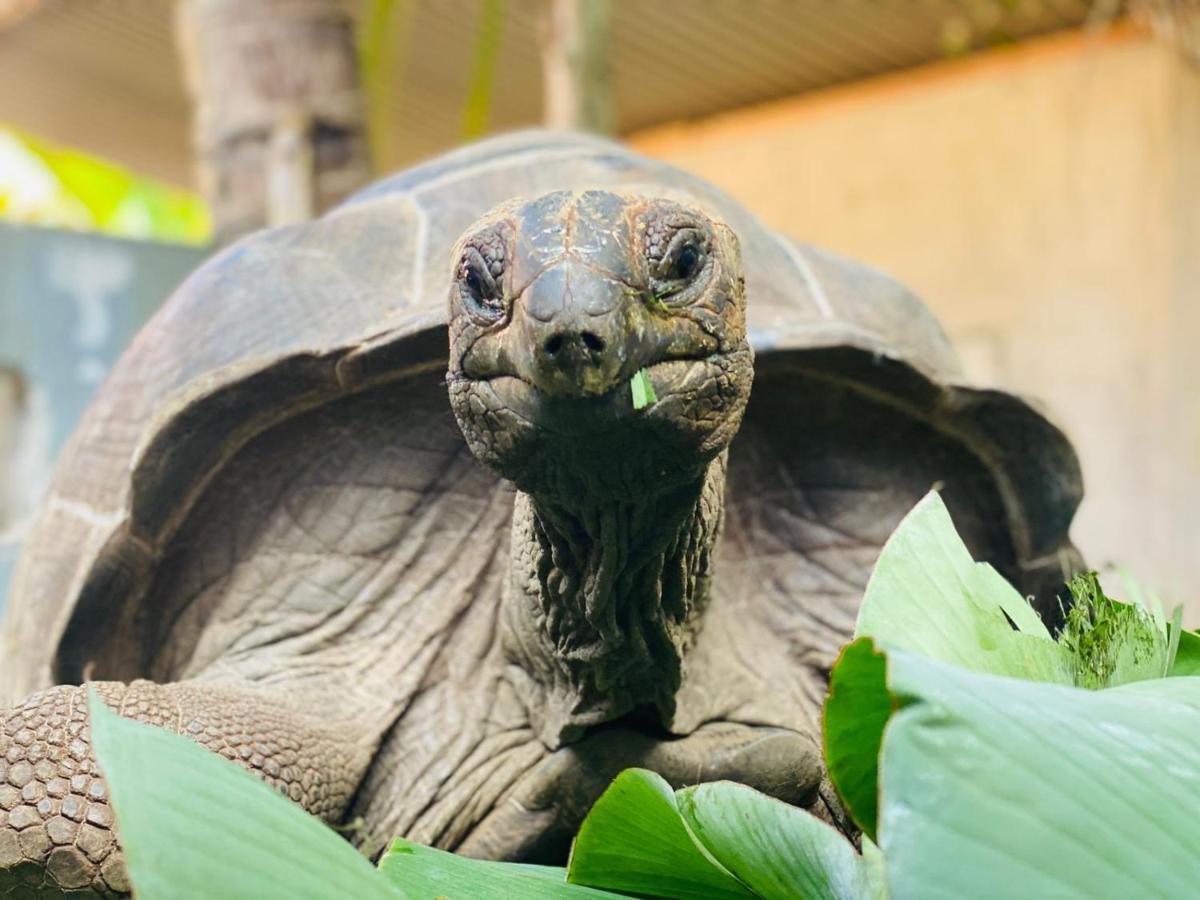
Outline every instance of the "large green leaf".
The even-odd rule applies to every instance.
[[[1178,678],[1143,681],[1099,692],[970,672],[901,652],[889,653],[889,676],[894,692],[909,702],[888,725],[882,755],[880,839],[893,898],[1075,897],[1080,898],[1195,897],[1200,879],[1200,855],[1196,851],[1200,796],[1200,678]]]
[[[564,900],[619,897],[623,895],[567,883],[565,868],[482,861],[396,839],[380,862],[380,869],[413,900],[474,900],[485,897],[491,900]]]
[[[887,687],[885,655],[877,651],[871,638],[862,637],[845,646],[831,673],[830,686],[823,712],[823,733],[827,770],[850,816],[870,839],[875,839],[878,796],[878,758],[885,728],[896,705]]]
[[[840,832],[808,813],[739,784],[719,781],[673,792],[660,775],[635,769],[623,772],[597,802],[579,832],[569,864],[568,880],[652,898],[766,898],[770,900],[867,900],[883,896],[882,863],[877,851],[861,856]]]
[[[756,896],[719,863],[694,836],[679,811],[674,792],[663,778],[646,770],[632,769],[622,772],[596,802],[577,834],[568,866],[569,882],[652,897],[668,897],[680,900],[742,900]]]
[[[1071,581],[1073,602],[1061,640],[1053,641],[1032,611],[993,569],[973,562],[939,498],[930,494],[906,517],[882,551],[860,612],[857,640],[846,647],[833,671],[824,715],[828,769],[850,813],[868,834],[878,834],[892,897],[1076,897],[1191,896],[1200,877],[1200,857],[1194,850],[1200,795],[1200,678],[1158,676],[1200,674],[1200,638],[1143,603],[1123,604],[1106,596],[1092,572]]]
[[[896,705],[887,685],[885,657],[876,648],[905,650],[972,670],[1065,684],[1073,683],[1072,659],[1065,648],[1053,640],[1034,610],[990,565],[975,562],[954,528],[950,515],[939,495],[932,491],[902,520],[881,551],[864,596],[856,627],[858,639],[846,647],[833,670],[823,715],[826,760],[831,779],[853,820],[869,837],[876,837],[879,754],[885,726]]]
[[[139,900],[202,898],[258,900],[267,897],[391,900],[407,896],[396,888],[345,840],[259,779],[186,738],[115,715],[93,692],[89,700],[93,748],[108,785],[131,881]]]
[[[1034,610],[990,565],[975,562],[956,532],[945,505],[938,494],[932,491],[905,517],[884,546],[867,587],[857,621],[856,636],[872,636],[886,649],[901,649],[977,671],[1016,676],[1034,680],[1070,684],[1073,680],[1067,652],[1053,640]]]
[[[877,855],[866,861],[838,830],[808,813],[745,786],[729,782],[716,782],[678,791],[678,805],[693,834],[723,866],[759,896],[771,900],[868,900],[884,897],[882,864]]]

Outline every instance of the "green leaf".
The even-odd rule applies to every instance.
[[[1179,632],[1179,643],[1169,676],[1189,676],[1200,675],[1200,634],[1194,631],[1181,630]]]
[[[1074,683],[1084,688],[1099,689],[1151,678],[1160,678],[1167,672],[1170,657],[1169,628],[1140,605],[1122,603],[1106,596],[1095,572],[1077,574],[1068,585],[1075,602],[1067,615],[1059,643],[1067,649],[1074,672]]]
[[[1196,816],[1200,803],[1200,679],[1178,678],[1142,681],[1099,692],[969,672],[898,651],[889,655],[889,675],[896,693],[911,700],[888,724],[882,755],[880,841],[892,896],[934,898],[1017,896],[1103,898],[1194,896],[1200,875],[1200,857],[1195,853]]]
[[[867,880],[866,884],[867,896],[884,900],[888,900],[889,896],[886,875],[885,861],[881,851],[875,842],[865,836],[861,836],[861,851],[865,873]]]
[[[139,899],[304,897],[337,899],[348,897],[393,900],[406,895],[394,887],[341,837],[261,780],[184,737],[115,715],[93,691],[89,697],[93,749],[108,785],[130,878]]]
[[[1094,574],[1078,577],[1070,584],[1075,601],[1060,641],[1054,641],[1032,608],[991,566],[975,562],[956,532],[945,505],[936,493],[930,493],[904,518],[883,548],[865,593],[855,634],[872,637],[880,649],[906,651],[974,671],[1051,683],[1100,688],[1164,674],[1175,637],[1143,606],[1119,603],[1104,595]],[[824,713],[826,758],[830,776],[851,817],[868,836],[875,837],[877,824],[878,762],[885,727],[899,700],[886,672],[886,660],[871,645],[855,642],[846,647],[831,675],[831,686]],[[1189,641],[1179,668],[1186,672],[1192,646]]]
[[[138,178],[111,163],[65,148],[51,146],[29,136],[0,127],[0,146],[16,163],[0,173],[0,214],[15,221],[62,225],[124,236],[199,244],[208,241],[211,231],[206,207],[197,196]]]
[[[652,772],[634,769],[623,772],[593,807],[576,838],[568,870],[569,881],[650,897],[689,898],[807,898],[811,900],[859,900],[883,896],[882,860],[872,845],[867,856],[861,856],[841,833],[809,813],[734,782],[715,782],[672,792],[667,782]]]
[[[884,897],[882,863],[877,853],[868,859],[858,853],[841,833],[815,816],[738,783],[718,782],[681,790],[676,795],[680,810],[694,835],[711,853],[715,859],[755,893],[766,900],[790,900],[799,896],[808,900],[867,900]]]
[[[1170,675],[1175,663],[1181,638],[1183,610],[1182,606],[1176,606],[1170,622],[1166,627],[1167,645],[1165,664],[1158,676],[1163,677]]]
[[[419,845],[397,838],[380,862],[380,869],[394,884],[403,888],[412,900],[433,900],[438,897],[447,900],[473,900],[484,897],[494,900],[555,900],[559,898],[610,898],[622,896],[605,891],[567,884],[565,868],[482,861]]]
[[[930,493],[904,518],[882,550],[864,596],[855,634],[873,636],[883,648],[904,650],[980,672],[1098,689],[1148,678],[1162,677],[1170,665],[1174,635],[1164,616],[1143,603],[1124,604],[1105,595],[1094,572],[1075,576],[1069,585],[1074,601],[1059,640],[1054,642],[1038,615],[990,565],[975,562],[955,530],[947,509],[937,493]]]
[[[679,810],[675,795],[666,781],[653,772],[631,768],[621,773],[593,806],[576,838],[568,865],[568,880],[573,883],[652,897],[668,897],[683,900],[739,900],[756,896],[735,878],[695,839]]]
[[[1167,629],[1167,619],[1164,604],[1156,592],[1147,590],[1141,583],[1128,572],[1119,568],[1116,573],[1121,579],[1123,592],[1129,601],[1137,605],[1147,612],[1163,632]]]
[[[1053,640],[1033,608],[989,565],[975,562],[954,528],[950,515],[938,493],[930,492],[906,515],[883,547],[866,589],[856,625],[857,640],[846,647],[833,670],[823,715],[826,759],[830,777],[852,819],[870,837],[875,838],[877,821],[878,761],[885,726],[897,704],[887,683],[885,657],[875,649],[900,649],[972,670],[1065,684],[1074,683],[1068,650]]]
[[[1033,608],[989,565],[975,562],[956,532],[945,505],[936,491],[929,494],[905,517],[884,546],[867,587],[857,621],[856,636],[872,636],[884,649],[901,649],[978,671],[1066,684],[1072,683],[1072,674],[1066,650],[1053,640]]]
[[[635,410],[640,410],[658,401],[653,386],[645,369],[640,369],[630,381],[633,405]]]
[[[886,656],[876,651],[872,638],[862,637],[845,646],[831,673],[829,692],[823,710],[823,730],[825,757],[830,777],[850,816],[868,837],[874,839],[876,830],[878,793],[878,759],[885,727],[896,705],[886,685]]]

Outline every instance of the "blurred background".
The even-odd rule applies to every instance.
[[[1200,624],[1200,133],[1200,0],[240,0],[0,0],[0,609],[19,541],[73,424],[125,344],[183,277],[213,250],[252,229],[310,218],[375,177],[485,134],[540,124],[611,133],[645,153],[680,165],[720,185],[780,231],[885,269],[919,293],[948,330],[972,380],[1033,396],[1068,431],[1082,459],[1087,495],[1072,533],[1093,567],[1121,567],[1171,600],[1188,603],[1188,624]]]

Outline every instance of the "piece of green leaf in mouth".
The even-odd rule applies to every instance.
[[[634,375],[630,383],[634,410],[640,410],[656,402],[658,398],[655,393],[647,371],[643,368]]]

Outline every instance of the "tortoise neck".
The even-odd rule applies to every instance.
[[[574,503],[520,493],[515,506],[510,590],[506,606],[504,644],[510,682],[516,687],[543,742],[553,747],[577,738],[586,727],[609,721],[643,707],[650,707],[667,726],[674,715],[675,695],[682,681],[684,656],[709,596],[711,563],[722,521],[726,458],[723,452],[693,480],[633,502],[585,497]]]

